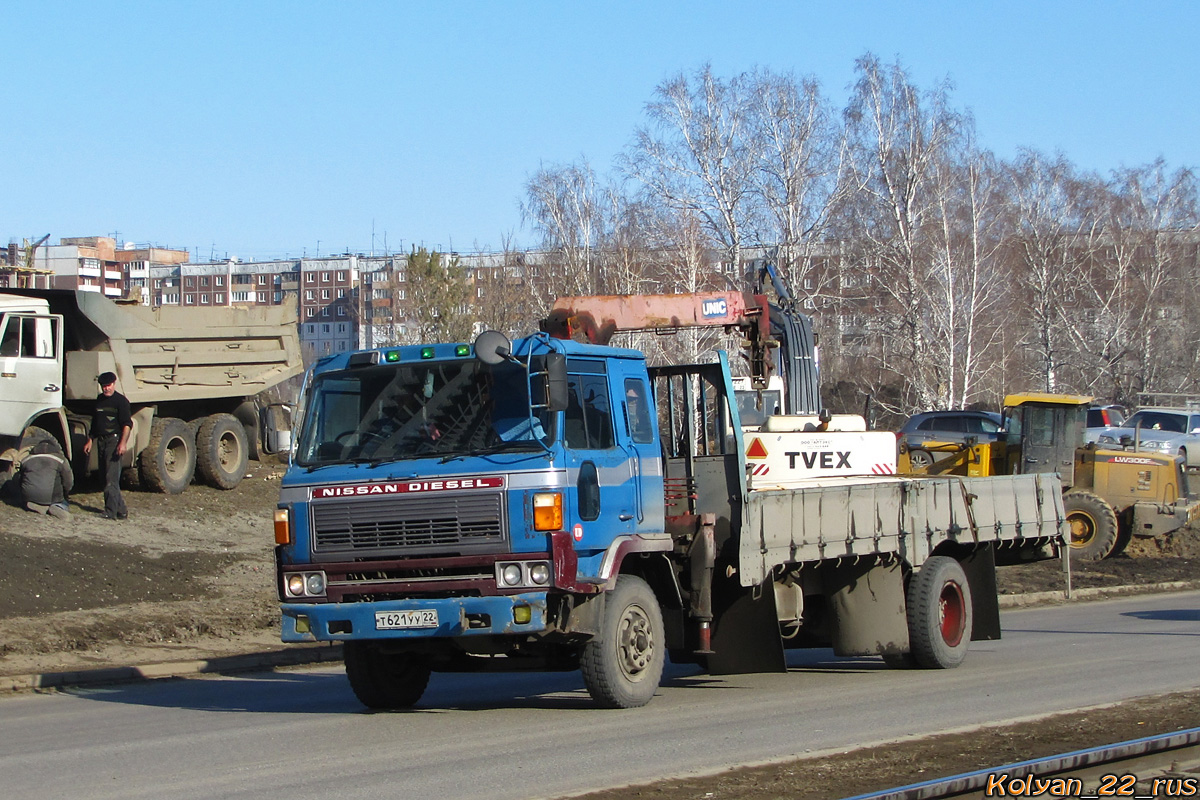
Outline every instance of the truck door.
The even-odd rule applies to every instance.
[[[58,409],[62,404],[62,317],[58,315],[18,314],[6,314],[0,322],[0,402],[6,410],[0,421],[0,433],[16,436],[20,436],[26,423],[43,411]]]
[[[595,359],[571,359],[568,363],[569,403],[564,415],[564,440],[568,473],[566,527],[571,531],[580,550],[600,550],[606,548],[615,536],[634,533],[637,518],[636,483],[630,464],[630,454],[617,442],[612,389],[606,361]]]

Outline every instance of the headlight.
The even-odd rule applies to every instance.
[[[299,573],[288,573],[284,575],[284,581],[286,596],[295,598],[308,597],[320,597],[326,595],[326,575],[321,571]]]
[[[531,562],[497,562],[496,567],[496,575],[497,587],[502,589],[548,587],[552,580],[550,561],[533,561]]]
[[[517,564],[508,564],[503,567],[501,574],[504,585],[512,587],[520,585],[522,574],[521,567]]]

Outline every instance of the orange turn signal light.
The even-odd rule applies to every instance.
[[[552,493],[538,493],[533,495],[533,518],[535,531],[554,531],[561,530],[563,525],[563,509],[561,493],[554,492]]]
[[[292,543],[292,538],[290,524],[290,514],[288,509],[284,508],[275,509],[274,516],[274,531],[276,544],[283,545],[287,545]]]

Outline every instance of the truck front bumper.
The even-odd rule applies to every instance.
[[[364,639],[394,639],[441,638],[480,635],[508,635],[539,632],[546,629],[547,594],[543,591],[501,596],[413,599],[367,602],[314,604],[308,603],[282,603],[282,642],[340,641]],[[429,611],[436,613],[436,625],[432,621]],[[423,627],[387,627],[407,624]]]

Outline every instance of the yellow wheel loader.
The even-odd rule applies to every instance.
[[[935,456],[932,464],[918,467],[901,441],[898,457],[898,472],[914,474],[956,474],[972,476],[1055,472],[1060,476],[1064,489],[1064,504],[1070,528],[1072,560],[1096,560],[1120,554],[1133,537],[1157,537],[1191,524],[1200,514],[1200,503],[1189,493],[1184,460],[1174,455],[1099,448],[1085,441],[1086,412],[1093,399],[1086,396],[1043,393],[1025,393],[1006,396],[1004,414],[1005,437],[993,443],[926,443],[922,448]]]

